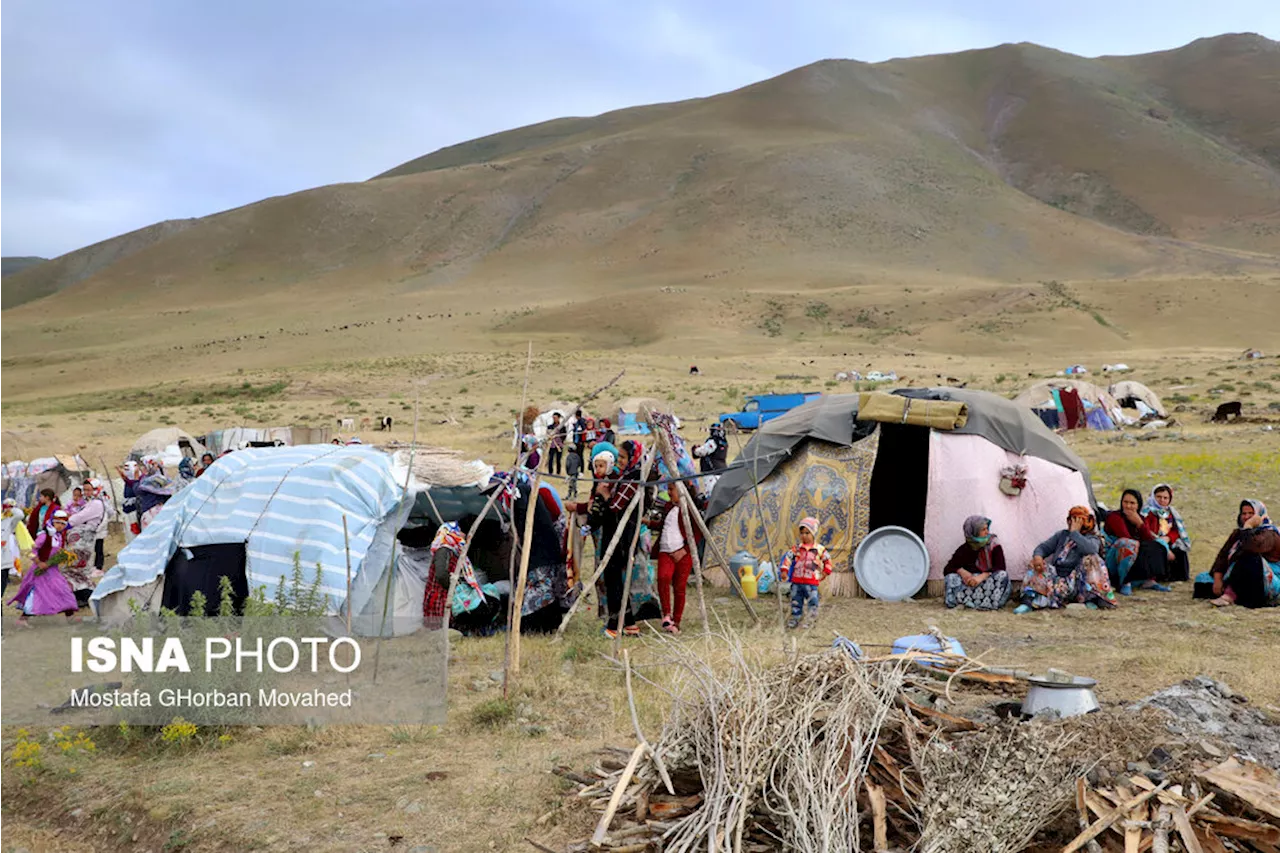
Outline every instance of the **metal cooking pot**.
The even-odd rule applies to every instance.
[[[1081,676],[1071,676],[1070,680],[1060,679],[1055,680],[1049,676],[1034,676],[1028,679],[1031,686],[1024,699],[1021,710],[1023,715],[1032,716],[1047,710],[1054,710],[1062,717],[1078,716],[1099,710],[1100,707],[1092,688],[1096,686],[1096,680]]]

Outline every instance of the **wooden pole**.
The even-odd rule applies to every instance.
[[[351,637],[351,586],[352,582],[351,561],[348,526],[348,519],[344,512],[343,517],[344,544],[346,560],[346,627],[347,635]]]
[[[537,475],[533,479],[530,496],[527,502],[521,549],[520,568],[514,592],[513,614],[509,632],[509,639],[512,645],[510,660],[509,676],[504,675],[504,682],[511,676],[518,677],[520,669],[520,635],[523,603],[530,559],[535,514],[541,477]]]
[[[669,490],[680,507],[682,526],[687,546],[690,550],[693,572],[698,592],[700,613],[703,621],[704,631],[710,632],[710,625],[703,586],[703,565],[696,544],[691,516],[698,514],[684,482],[678,481],[669,484]],[[665,434],[661,428],[653,424],[646,409],[644,414],[655,439],[655,449],[661,454],[670,476],[678,476],[678,469],[676,457]]]
[[[507,699],[509,695],[509,676],[513,646],[511,629],[514,618],[513,611],[515,603],[514,586],[517,569],[516,564],[517,555],[516,528],[514,509],[515,498],[508,510],[508,525],[512,542],[508,572],[508,580],[513,588],[508,598],[508,617],[506,625],[507,631],[504,647],[503,680],[502,684],[503,698]]]
[[[621,604],[615,629],[616,633],[614,640],[614,656],[618,658],[625,622],[625,614],[630,608],[630,593],[631,581],[635,568],[636,549],[644,519],[637,518],[625,568],[623,591]],[[643,511],[643,498],[647,488],[645,484],[656,452],[650,449],[644,456],[640,474],[640,483],[634,503],[639,500],[639,505]]]
[[[772,546],[767,523],[763,510],[759,487],[758,466],[758,454],[750,460],[751,465],[753,494],[758,516],[765,539],[766,550],[770,561],[774,568],[775,576],[774,586],[778,612],[779,627],[785,635],[786,615],[786,608],[782,592],[780,572],[780,561],[775,560],[775,553]],[[738,459],[742,460],[745,449],[742,444],[740,435],[735,432],[735,439],[738,445],[739,451]]]
[[[596,562],[593,576],[563,618],[557,632],[557,640],[562,636],[579,603],[584,599],[587,589],[593,588],[603,573],[604,569],[616,549],[629,518],[638,506],[643,496],[643,490],[639,490],[627,508],[602,558]]]

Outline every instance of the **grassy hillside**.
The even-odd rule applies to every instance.
[[[1223,36],[1146,57],[1086,59],[1027,44],[881,63],[825,61],[716,97],[543,123],[443,149],[364,183],[321,187],[198,219],[159,224],[70,254],[6,278],[5,362],[36,378],[61,360],[110,356],[135,365],[140,351],[159,357],[157,370],[181,372],[185,361],[217,355],[257,368],[339,357],[399,356],[447,346],[497,347],[533,335],[553,348],[661,346],[668,339],[688,348],[749,349],[777,334],[925,346],[948,351],[991,345],[979,327],[1002,331],[998,345],[1013,349],[1101,342],[1143,347],[1183,318],[1202,345],[1235,345],[1235,294],[1248,290],[1261,306],[1275,303],[1280,269],[1280,171],[1274,161],[1280,66],[1277,44],[1256,36]],[[1136,295],[1157,287],[1168,296],[1149,331],[1149,314],[1130,317],[1113,295],[1131,287]],[[1074,302],[1052,296],[1059,281],[1080,289]],[[831,320],[806,318],[807,303],[824,304]],[[137,317],[158,311],[162,320],[138,326]]]

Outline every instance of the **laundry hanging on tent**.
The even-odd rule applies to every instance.
[[[1079,394],[1075,389],[1055,389],[1054,394],[1058,401],[1064,416],[1066,430],[1083,428],[1086,424],[1086,417],[1083,403]]]

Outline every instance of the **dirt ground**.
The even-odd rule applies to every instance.
[[[491,851],[524,849],[526,834],[552,846],[590,833],[587,810],[566,807],[552,765],[589,765],[594,748],[633,740],[620,674],[600,656],[608,650],[593,616],[583,613],[560,644],[544,638],[525,639],[523,674],[505,703],[491,674],[503,667],[502,638],[456,640],[449,675],[449,721],[440,728],[350,727],[202,731],[185,743],[166,744],[154,735],[94,730],[95,751],[49,757],[43,769],[17,767],[20,732],[4,729],[4,850],[54,851],[129,850]],[[396,416],[395,439],[410,440],[416,401],[419,441],[458,448],[497,464],[510,464],[510,425],[520,399],[525,355],[521,352],[456,354],[316,367],[284,374],[256,373],[206,377],[198,387],[286,378],[285,390],[265,401],[234,399],[179,405],[127,405],[111,397],[86,400],[93,388],[70,385],[56,394],[4,403],[4,456],[13,459],[78,449],[90,459],[118,460],[138,433],[170,421],[194,433],[238,424],[333,423],[337,416]],[[1275,611],[1215,610],[1192,599],[1186,583],[1167,594],[1141,592],[1112,612],[1030,614],[951,612],[934,599],[897,603],[828,598],[817,628],[796,638],[802,650],[830,644],[833,630],[869,646],[937,626],[985,661],[1033,669],[1055,666],[1096,677],[1103,703],[1128,702],[1198,673],[1222,680],[1260,706],[1280,713],[1280,683],[1272,669],[1280,628]],[[1123,359],[1174,408],[1177,424],[1165,430],[1071,435],[1067,439],[1091,465],[1098,498],[1115,502],[1121,488],[1170,481],[1195,542],[1192,570],[1204,570],[1229,530],[1240,498],[1257,497],[1280,508],[1280,378],[1280,361],[1242,362],[1226,350],[1123,354]],[[789,349],[783,355],[726,357],[701,361],[702,377],[690,377],[683,356],[601,353],[535,355],[529,400],[576,399],[627,369],[605,399],[644,393],[668,400],[695,437],[708,419],[759,390],[852,390],[829,379],[837,369],[893,368],[914,385],[934,384],[939,374],[1008,394],[1055,370],[1054,362],[994,364],[980,356],[820,356]],[[708,604],[763,651],[783,649],[772,600],[757,602],[766,624],[754,629],[722,588],[707,587]],[[1203,422],[1218,399],[1243,399],[1252,422],[1222,426]],[[642,726],[655,737],[662,724],[663,695],[644,685],[639,690]],[[646,641],[627,641],[637,667],[660,682],[663,676],[656,652]],[[685,631],[698,631],[695,605]]]

